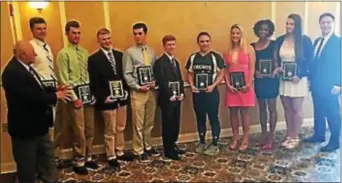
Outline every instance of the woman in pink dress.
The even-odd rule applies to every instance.
[[[236,150],[238,147],[238,133],[239,125],[238,116],[240,113],[242,122],[243,130],[243,135],[241,144],[239,147],[239,151],[245,151],[248,147],[248,136],[250,125],[250,108],[255,106],[255,97],[254,90],[252,84],[254,76],[255,62],[255,53],[253,47],[247,44],[243,34],[243,29],[240,25],[234,24],[231,28],[230,36],[230,40],[227,52],[223,54],[226,65],[226,73],[225,78],[227,89],[225,97],[225,105],[230,108],[230,117],[231,125],[233,133],[233,140],[229,148],[232,150]],[[233,86],[230,79],[232,74],[237,72],[242,72],[244,75],[244,79],[245,85],[239,90]]]

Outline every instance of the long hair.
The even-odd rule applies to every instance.
[[[248,52],[248,48],[246,42],[246,40],[244,34],[244,30],[242,26],[238,24],[235,24],[231,26],[229,39],[228,48],[228,53],[231,54],[233,47],[233,43],[231,37],[232,30],[235,28],[239,29],[241,37],[239,44],[239,49],[243,50],[244,53],[247,53]]]
[[[296,14],[290,14],[288,17],[288,18],[293,20],[294,22],[294,28],[293,32],[294,38],[294,42],[295,56],[296,60],[304,60],[303,47],[303,36],[302,25],[302,21],[300,15]]]

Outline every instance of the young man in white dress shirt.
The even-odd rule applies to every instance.
[[[33,64],[31,65],[39,75],[40,79],[41,79],[43,84],[55,87],[57,84],[56,76],[54,70],[54,61],[53,63],[54,57],[50,45],[46,42],[47,30],[47,23],[43,18],[39,17],[32,17],[29,21],[30,30],[31,30],[33,38],[29,41],[33,47],[37,55]],[[58,160],[60,155],[61,138],[61,128],[60,111],[60,107],[57,102],[57,106],[54,109],[54,130],[53,135],[50,129],[50,139],[53,140],[56,148],[57,160],[60,168],[69,166],[63,161]]]

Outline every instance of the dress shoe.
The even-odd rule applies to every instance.
[[[99,168],[98,164],[94,161],[87,161],[86,163],[85,161],[85,165],[87,168],[94,169],[98,169]]]
[[[321,152],[332,152],[340,148],[339,144],[338,143],[334,144],[330,143],[329,144],[325,146],[320,149]]]
[[[118,161],[116,160],[118,159],[110,159],[109,161],[108,159],[108,164],[113,168],[120,168],[120,165]]]
[[[140,155],[137,155],[137,159],[141,161],[147,161],[148,159],[148,157],[146,153],[144,153]]]
[[[185,154],[185,151],[181,149],[177,146],[176,147],[175,145],[174,150],[177,154]]]
[[[134,159],[134,157],[132,155],[128,154],[124,153],[126,154],[120,155],[122,156],[117,156],[118,161],[119,160],[126,161],[133,161]]]
[[[84,175],[88,175],[88,171],[86,167],[84,166],[74,166],[73,169],[76,174]]]
[[[167,153],[166,152],[165,157],[173,160],[181,160],[181,158],[178,154],[174,153]]]
[[[57,168],[60,169],[65,169],[73,166],[73,164],[71,160],[67,160],[59,159],[57,161]]]
[[[308,143],[321,143],[325,141],[324,137],[312,136],[311,137],[304,139],[303,142]]]
[[[155,148],[152,148],[149,150],[144,151],[146,152],[148,156],[154,156],[152,157],[160,156],[160,153],[155,150]]]

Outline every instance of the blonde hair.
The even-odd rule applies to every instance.
[[[233,47],[233,43],[231,37],[232,30],[235,28],[239,30],[240,32],[241,37],[239,45],[239,49],[243,50],[244,53],[248,53],[248,46],[246,42],[246,40],[244,36],[244,30],[242,26],[238,24],[235,24],[231,26],[229,39],[228,48],[228,53],[231,54]]]

